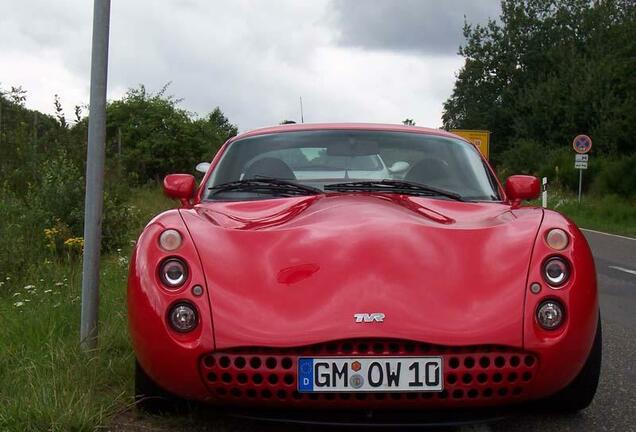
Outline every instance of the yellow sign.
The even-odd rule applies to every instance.
[[[489,157],[489,152],[490,144],[489,139],[490,135],[490,131],[482,130],[451,130],[449,131],[464,138],[473,143],[486,159],[490,158]]]

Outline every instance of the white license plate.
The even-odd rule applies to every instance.
[[[315,358],[298,358],[298,392],[389,392],[394,391],[409,392],[443,391],[442,357],[371,357],[343,358],[315,357]]]

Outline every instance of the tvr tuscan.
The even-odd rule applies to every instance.
[[[494,407],[542,400],[561,410],[581,410],[591,403],[598,383],[601,357],[601,329],[594,262],[586,239],[573,223],[555,211],[520,203],[539,196],[539,180],[530,176],[510,176],[502,187],[490,166],[471,143],[448,132],[417,127],[367,124],[305,124],[278,126],[244,133],[229,140],[218,152],[198,187],[192,174],[170,174],[164,179],[165,194],[180,201],[180,208],[159,214],[145,227],[132,254],[128,285],[129,323],[136,359],[136,394],[140,405],[148,408],[167,395],[219,405],[294,410],[318,409],[439,411],[445,409]]]

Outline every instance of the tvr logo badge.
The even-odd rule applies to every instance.
[[[354,318],[356,323],[364,323],[379,322],[383,322],[385,317],[386,316],[382,313],[377,312],[379,313],[358,313],[354,314]]]

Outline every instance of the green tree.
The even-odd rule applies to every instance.
[[[180,100],[166,94],[168,84],[157,93],[149,93],[144,86],[134,89],[130,89],[122,99],[110,103],[107,108],[107,134],[110,154],[114,155],[119,153],[119,139],[122,144],[122,155],[121,162],[124,170],[133,183],[143,183],[160,179],[168,173],[181,171],[186,172],[192,171],[197,162],[210,159],[223,142],[238,132],[236,126],[230,123],[218,107],[205,117],[199,119],[192,113],[178,107]]]
[[[464,24],[465,43],[458,51],[466,60],[457,77],[452,94],[444,104],[443,122],[445,128],[487,129],[492,132],[494,162],[499,163],[506,154],[512,158],[512,148],[531,143],[546,150],[540,157],[567,146],[577,133],[587,133],[594,139],[594,153],[605,155],[631,154],[636,151],[634,114],[636,109],[636,13],[633,0],[503,0],[501,17],[484,25]]]

